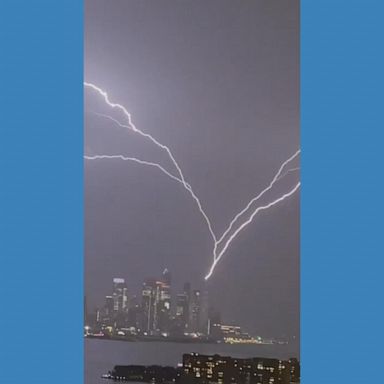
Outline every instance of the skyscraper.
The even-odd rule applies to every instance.
[[[171,297],[170,286],[170,276],[168,272],[167,274],[163,275],[164,281],[153,279],[144,280],[142,292],[142,303],[143,319],[142,330],[150,334],[168,333],[170,325]]]
[[[185,320],[185,324],[187,329],[189,328],[190,318],[190,312],[191,294],[191,284],[188,282],[187,281],[184,285],[183,290],[183,294],[185,295],[186,299],[186,306],[184,314]]]
[[[141,327],[143,331],[147,333],[151,333],[155,327],[156,309],[156,281],[153,279],[148,279],[143,282],[142,293],[142,325]]]
[[[142,324],[141,320],[142,310],[141,306],[136,296],[133,296],[130,300],[127,318],[127,325],[130,327],[134,327],[136,332],[137,331],[141,331]]]
[[[189,318],[189,301],[187,295],[184,293],[182,293],[177,295],[176,300],[176,309],[175,316],[176,324],[178,331],[179,332],[183,334],[187,330],[188,326]]]
[[[190,283],[185,283],[183,287],[183,292],[176,295],[175,310],[175,332],[183,334],[188,331],[189,327],[190,317],[190,304],[191,288]]]
[[[201,293],[201,297],[200,304],[201,304],[199,320],[199,327],[198,331],[204,335],[208,335],[209,333],[209,329],[208,331],[209,325],[209,301],[208,292],[205,288]]]
[[[106,315],[111,316],[113,312],[114,308],[114,301],[112,296],[106,296],[105,299],[105,311]]]
[[[183,288],[183,292],[187,297],[189,302],[191,294],[191,284],[187,282],[188,283],[185,283]]]
[[[128,310],[128,292],[126,284],[124,279],[120,278],[114,278],[113,281],[113,310],[116,312],[124,312]]]
[[[189,326],[189,331],[195,333],[200,332],[200,328],[201,324],[200,325],[201,317],[201,291],[199,290],[193,290],[190,302],[190,314],[189,319],[190,317]]]
[[[158,328],[162,334],[168,333],[170,329],[171,302],[171,276],[169,271],[166,268],[163,273],[161,282],[157,282],[157,286],[159,287],[159,300],[157,303],[158,309],[157,307],[158,319]]]

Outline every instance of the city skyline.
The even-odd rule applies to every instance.
[[[220,327],[220,331],[232,332],[236,327],[239,336],[242,332],[239,326],[226,325],[221,320],[220,309],[214,306],[209,300],[209,294],[208,289],[192,287],[189,282],[185,282],[182,287],[175,288],[172,284],[172,278],[169,270],[165,269],[159,277],[144,278],[140,292],[132,292],[128,291],[125,278],[115,277],[112,281],[112,292],[106,295],[104,303],[95,308],[89,309],[84,297],[84,307],[85,318],[84,323],[86,334],[104,334],[108,336],[118,336],[120,331],[125,331],[124,336],[173,336],[208,337],[214,334],[213,327]]]
[[[112,281],[112,291],[105,296],[104,303],[95,308],[88,308],[86,296],[84,299],[84,336],[99,339],[114,339],[124,341],[162,341],[187,343],[192,342],[211,343],[279,345],[292,343],[293,340],[277,338],[266,338],[259,334],[249,334],[241,325],[226,321],[221,315],[221,309],[211,301],[207,287],[193,287],[189,282],[185,282],[182,287],[174,287],[170,271],[166,267],[160,276],[144,278],[139,292],[133,292],[128,290],[125,278],[116,276]]]

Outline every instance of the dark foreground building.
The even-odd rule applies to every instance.
[[[113,371],[111,372],[110,377],[115,380],[126,381],[144,382],[167,383],[172,383],[179,380],[180,376],[180,368],[158,366],[154,365],[150,366],[133,365],[123,366],[119,365],[114,367]]]
[[[208,356],[195,353],[184,354],[182,366],[177,368],[156,366],[115,366],[109,377],[116,380],[143,382],[197,384],[283,384],[298,383],[300,380],[300,368],[298,360],[294,359],[287,361],[275,359],[263,358],[251,358],[243,359],[217,355]]]
[[[242,359],[216,355],[211,356],[207,356],[194,353],[195,354],[185,354],[183,357],[183,369],[181,377],[183,383],[199,383],[203,384],[208,383],[231,384],[239,383],[250,384],[289,384],[291,381],[291,368],[289,362],[275,359],[257,358]]]

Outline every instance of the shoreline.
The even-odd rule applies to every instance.
[[[231,343],[206,339],[195,339],[187,338],[167,337],[168,338],[160,337],[134,337],[104,336],[86,335],[83,339],[118,341],[135,343],[136,342],[144,342],[148,343],[155,342],[174,343],[187,344],[202,344],[225,345],[233,345],[240,346],[242,345],[247,346],[251,345],[255,346],[278,345],[286,345],[289,343],[257,342],[239,342]]]

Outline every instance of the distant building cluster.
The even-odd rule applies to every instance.
[[[113,370],[104,377],[116,380],[127,381],[146,382],[169,383],[173,382],[185,384],[193,383],[198,384],[287,384],[300,382],[300,365],[298,359],[282,360],[267,358],[248,358],[244,359],[217,355],[202,355],[195,353],[184,354],[182,363],[178,368],[155,366],[139,366],[135,365],[121,366],[115,366]]]
[[[208,292],[206,290],[192,289],[191,283],[185,283],[181,291],[173,295],[171,288],[172,281],[170,272],[165,268],[160,278],[149,278],[144,280],[141,291],[139,295],[129,295],[125,278],[113,278],[112,294],[105,296],[104,306],[98,308],[92,313],[88,313],[86,299],[84,300],[85,328],[85,336],[92,337],[106,337],[121,338],[133,341],[143,339],[178,341],[192,341],[221,342],[233,344],[270,344],[275,341],[250,336],[237,325],[227,325],[222,323],[220,313],[209,304]]]
[[[144,280],[140,294],[133,296],[129,295],[125,279],[121,278],[113,278],[112,294],[105,297],[105,304],[90,315],[85,307],[85,327],[87,335],[125,336],[130,337],[140,336],[155,337],[177,337],[206,338],[211,334],[220,334],[215,328],[220,329],[220,314],[209,307],[208,292],[203,290],[193,289],[189,283],[185,283],[181,292],[171,295],[171,285],[172,281],[170,272],[165,268],[160,278],[150,278]]]
[[[217,323],[213,323],[211,327],[210,334],[213,339],[217,340],[221,340],[226,343],[233,344],[261,344],[259,343],[267,344],[271,344],[271,341],[264,340],[260,337],[255,338],[251,336],[247,333],[242,330],[240,326],[234,325],[228,325]]]
[[[93,313],[88,313],[86,301],[84,301],[85,325],[85,335],[91,337],[115,337],[134,340],[143,338],[177,340],[187,340],[233,343],[270,343],[258,337],[254,338],[242,331],[239,326],[222,324],[220,313],[209,305],[208,293],[206,290],[192,289],[190,283],[185,283],[181,291],[172,296],[171,287],[172,281],[170,272],[166,268],[160,278],[149,278],[144,280],[141,291],[139,295],[129,295],[125,278],[113,278],[112,294],[106,296],[104,304],[101,308],[96,309]]]

